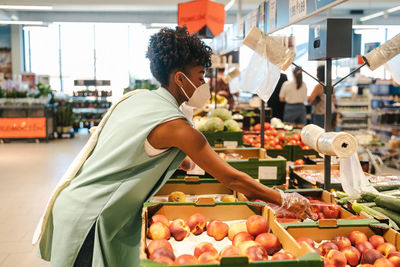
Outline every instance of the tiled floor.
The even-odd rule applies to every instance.
[[[76,135],[74,139],[54,140],[44,143],[37,144],[35,143],[15,142],[4,144],[0,144],[0,267],[35,267],[50,266],[47,262],[40,260],[36,255],[37,248],[31,245],[32,236],[49,196],[56,184],[76,155],[84,145],[88,139],[89,135]]]

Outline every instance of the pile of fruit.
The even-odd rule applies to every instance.
[[[195,213],[189,217],[185,222],[183,219],[177,219],[170,222],[164,215],[156,215],[152,216],[148,230],[147,235],[151,240],[147,246],[147,252],[149,259],[161,263],[172,265],[195,264],[218,264],[222,257],[248,257],[249,261],[259,261],[278,260],[295,259],[294,255],[281,249],[281,244],[278,237],[270,232],[269,225],[266,219],[262,216],[258,215],[254,215],[250,217],[245,221],[239,222],[224,222],[217,220],[212,220],[207,223],[205,216],[199,213]],[[196,244],[192,250],[187,250],[194,244]],[[191,243],[184,243],[185,238]]]
[[[264,123],[265,130],[264,139],[265,139],[265,143],[264,147],[267,149],[281,149],[287,145],[296,145],[300,146],[303,150],[309,150],[312,149],[301,141],[301,133],[286,132],[286,133],[282,131],[278,132],[278,130],[272,127],[270,123]],[[243,143],[250,146],[257,147],[261,146],[260,141],[261,143],[261,136],[257,134],[244,134],[243,137]],[[260,131],[261,129],[260,123],[254,126],[254,131]]]
[[[204,132],[218,132],[223,131],[234,132],[238,132],[242,131],[239,125],[236,121],[232,119],[232,113],[228,110],[224,108],[217,108],[210,113],[209,117],[205,116],[206,117],[201,117],[197,116],[193,118],[193,121],[197,130]]]
[[[347,237],[343,236],[338,236],[329,241],[325,241],[318,245],[311,239],[307,237],[301,237],[296,240],[300,244],[305,242],[317,251],[320,255],[324,257],[324,267],[330,267],[361,266],[365,267],[369,266],[384,267],[395,267],[400,266],[400,252],[396,251],[396,247],[390,243],[388,243],[381,235],[373,235],[368,238],[365,233],[358,231],[352,231]]]
[[[295,173],[300,177],[309,182],[313,184],[317,183],[324,183],[324,176],[323,169],[319,170],[315,169],[302,169],[298,170],[295,170]],[[341,183],[340,176],[340,170],[331,170],[331,183]]]

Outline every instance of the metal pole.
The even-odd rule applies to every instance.
[[[61,25],[60,23],[58,28],[59,32],[59,64],[59,69],[60,87],[60,91],[63,92],[63,81],[62,62],[62,49],[61,32]]]
[[[260,117],[261,133],[260,131],[261,139],[261,148],[264,148],[265,144],[265,128],[264,124],[265,120],[265,103],[262,99],[261,101],[260,113]]]
[[[241,19],[242,15],[242,0],[238,0],[237,16],[237,21],[239,21]]]
[[[216,110],[217,106],[217,80],[218,70],[219,69],[215,68],[214,69],[213,77],[214,76],[213,82],[214,86],[213,85],[214,89],[214,95],[215,107]]]
[[[328,58],[327,60],[326,58],[326,71],[325,78],[326,84],[324,88],[325,98],[325,119],[324,124],[326,133],[327,132],[331,132],[332,130],[332,109],[331,111],[332,103],[332,95],[333,91],[332,82],[332,59]],[[326,155],[325,154],[324,169],[324,189],[329,191],[331,187],[331,157]]]

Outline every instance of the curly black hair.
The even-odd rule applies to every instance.
[[[146,56],[150,61],[150,67],[152,74],[160,83],[163,87],[167,87],[169,83],[169,77],[172,72],[176,70],[183,71],[185,72],[187,67],[192,66],[202,66],[209,67],[211,64],[211,59],[212,49],[195,35],[190,35],[186,27],[181,27],[177,26],[175,30],[170,28],[163,28],[157,33],[151,36]]]

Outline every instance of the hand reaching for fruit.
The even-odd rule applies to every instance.
[[[310,203],[308,199],[304,197],[297,193],[285,193],[281,190],[278,189],[279,192],[281,196],[282,202],[281,207],[293,213],[299,218],[303,219],[308,218],[312,218],[310,219],[315,220],[318,218],[316,214],[312,213],[310,207]]]

